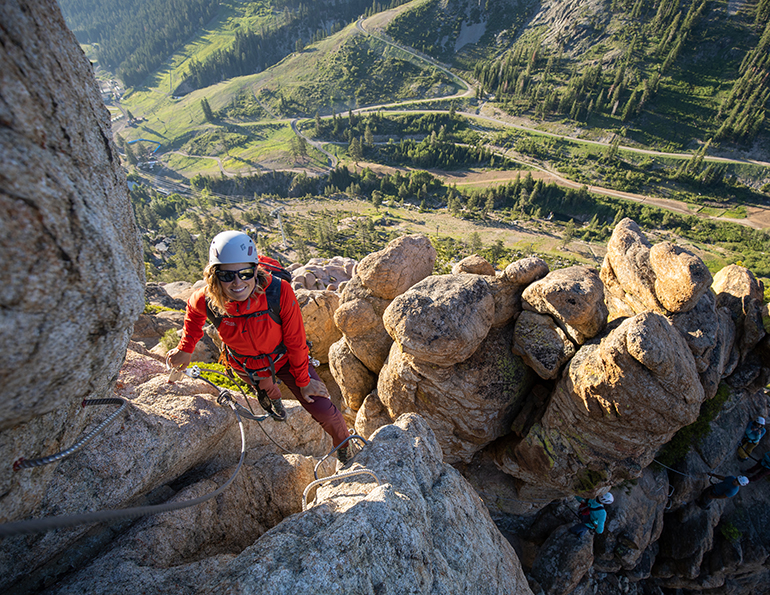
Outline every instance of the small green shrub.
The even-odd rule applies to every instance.
[[[701,406],[699,417],[695,422],[680,429],[671,440],[662,449],[657,455],[656,460],[665,466],[671,466],[683,460],[693,445],[698,444],[711,430],[711,421],[716,417],[731,393],[727,384],[721,383],[715,397],[704,402]]]
[[[168,351],[178,346],[179,341],[179,337],[178,333],[176,329],[170,329],[166,331],[159,341],[162,346]]]
[[[201,368],[205,368],[209,370],[215,370],[219,373],[201,371],[201,376],[218,386],[220,388],[225,388],[240,393],[242,388],[248,395],[248,391],[244,382],[242,387],[233,382],[230,378],[226,376],[227,373],[224,365],[216,363],[193,362],[191,365],[197,365]]]
[[[160,312],[167,311],[175,311],[174,309],[154,304],[146,303],[143,312],[145,314],[156,314]]]
[[[720,524],[720,532],[725,539],[732,543],[736,543],[740,541],[742,536],[742,532],[731,522],[728,521]]]

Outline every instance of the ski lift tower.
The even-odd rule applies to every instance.
[[[278,220],[283,242],[283,249],[287,249],[288,245],[286,241],[283,224],[282,222],[281,213],[285,208],[284,206],[280,206],[272,211],[269,215],[276,217]]]

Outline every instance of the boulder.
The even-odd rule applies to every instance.
[[[241,447],[240,430],[230,409],[216,404],[216,390],[204,382],[186,377],[170,384],[164,365],[158,360],[129,350],[117,381],[116,395],[130,402],[125,412],[82,449],[60,462],[19,472],[2,481],[7,492],[2,502],[5,520],[67,514],[130,506],[140,496],[162,488],[194,468],[204,476],[211,475],[236,462]],[[89,524],[52,533],[40,543],[35,536],[17,536],[0,541],[0,576],[5,587],[61,553],[89,529]],[[297,402],[286,402],[287,422],[267,422],[271,438],[294,452],[318,456],[328,451],[330,442],[322,429]],[[75,444],[78,435],[70,429],[53,439],[36,431],[33,447],[21,453],[29,457],[49,455]],[[81,433],[84,426],[93,427],[113,411],[115,406],[86,407],[79,416],[85,419],[73,428]],[[274,446],[255,422],[245,422],[249,453],[255,453],[261,448]]]
[[[165,286],[158,283],[149,282],[145,286],[145,300],[147,304],[178,310],[183,312],[186,308],[186,301],[180,299],[172,298],[168,293]]]
[[[68,29],[55,0],[8,1],[0,6],[0,57],[2,77],[0,88],[2,179],[0,186],[0,258],[7,274],[0,293],[0,381],[2,385],[0,432],[51,412],[59,412],[53,426],[46,424],[52,437],[62,435],[67,418],[62,414],[84,398],[109,395],[137,318],[144,308],[144,266],[141,242],[128,195],[126,179],[111,132],[110,119],[94,78],[91,64]],[[31,442],[22,449],[33,454]]]
[[[343,334],[343,338],[350,350],[371,372],[376,374],[381,368],[393,341],[383,325],[382,316],[389,302],[375,297],[367,299],[359,299],[346,300],[346,295],[355,282],[355,280],[348,284],[343,292],[343,298],[340,305],[334,313],[334,322]]]
[[[443,462],[441,450],[429,426],[416,415],[408,415],[374,433],[371,444],[359,456],[359,463],[375,472],[384,483],[378,486],[365,476],[318,489],[318,504],[272,529],[227,565],[226,571],[211,579],[197,593],[262,593],[295,595],[340,592],[407,592],[449,595],[467,593],[525,595],[532,594],[514,551],[492,522],[482,502],[458,472]]]
[[[141,314],[135,323],[131,340],[143,343],[147,348],[151,348],[155,346],[163,335],[170,330],[181,330],[184,320],[184,313],[175,311],[173,312],[162,312],[163,316],[156,314]]]
[[[494,299],[487,283],[483,277],[472,275],[441,275],[427,278],[417,284],[404,294],[393,300],[384,313],[383,322],[387,331],[403,352],[423,362],[429,362],[439,366],[448,367],[465,360],[473,354],[489,332],[494,318]]]
[[[605,302],[607,306],[609,314],[609,320],[634,316],[636,313],[632,307],[625,301],[625,292],[621,286],[606,256],[605,255],[600,271],[600,278],[603,284],[605,291]]]
[[[719,332],[719,317],[717,313],[715,295],[710,291],[706,291],[701,297],[693,308],[679,314],[670,315],[671,322],[684,336],[690,349],[694,356],[699,373],[705,372],[711,362],[711,354],[717,343],[717,336]]]
[[[732,264],[723,268],[714,275],[713,282],[711,287],[717,297],[718,306],[728,308],[736,319],[745,315],[745,303],[755,300],[762,302],[763,298],[763,285],[756,278],[750,270],[738,265]]]
[[[567,595],[572,593],[593,563],[593,541],[591,533],[587,533],[579,537],[569,532],[569,525],[563,525],[551,534],[540,550],[535,560],[531,571],[531,575],[548,595]]]
[[[550,315],[570,338],[574,342],[580,345],[603,330],[607,322],[608,310],[604,302],[604,293],[603,286],[596,271],[584,266],[575,266],[553,271],[543,278],[527,286],[522,295],[523,309]]]
[[[352,352],[343,338],[332,344],[329,352],[330,370],[341,390],[344,404],[342,411],[346,418],[355,420],[356,413],[360,408],[365,398],[376,386],[377,378]]]
[[[514,337],[512,349],[514,354],[521,356],[525,363],[529,366],[543,379],[552,379],[557,377],[562,366],[573,357],[576,352],[575,346],[572,342],[550,316],[524,310],[518,318],[515,325]]]
[[[180,300],[186,303],[190,296],[194,291],[194,285],[187,281],[177,281],[169,283],[163,283],[159,284],[172,299]],[[200,283],[204,283],[201,280]]]
[[[349,257],[336,256],[328,260],[317,258],[312,259],[305,265],[296,265],[291,267],[292,285],[295,290],[323,290],[336,291],[344,283],[352,279],[357,262]]]
[[[506,325],[522,311],[521,297],[524,287],[510,282],[500,271],[493,277],[485,277],[494,300],[494,317],[492,323],[492,327],[500,327]]]
[[[710,358],[707,368],[699,374],[707,400],[711,398],[716,394],[721,380],[731,374],[737,366],[738,362],[737,352],[733,349],[735,338],[735,326],[729,311],[725,308],[717,308],[717,315],[718,326],[714,346],[710,354]]]
[[[71,574],[47,592],[61,594],[76,592],[95,595],[107,592],[178,593],[193,593],[213,575],[225,572],[227,563],[266,532],[286,518],[301,511],[303,490],[313,480],[314,458],[297,455],[266,454],[253,463],[244,465],[231,484],[222,494],[199,505],[164,514],[144,518],[113,543],[110,550],[79,571]],[[229,467],[182,490],[167,501],[182,502],[206,496],[218,488],[233,475],[235,468]]]
[[[427,421],[437,436],[448,462],[469,462],[475,453],[497,438],[509,433],[511,423],[532,383],[533,374],[509,348],[512,338],[512,328],[507,327],[500,329],[492,329],[472,356],[453,366],[445,367],[415,359],[395,342],[388,359],[379,376],[377,392],[391,419],[408,412],[417,412]]]
[[[740,360],[744,359],[749,352],[759,343],[766,334],[762,319],[762,308],[764,289],[762,282],[757,280],[749,269],[736,265],[729,265],[719,271],[714,277],[712,289],[716,295],[717,306],[726,308],[730,311],[736,326],[736,338],[734,347]]]
[[[694,308],[702,296],[709,288],[712,282],[712,276],[705,264],[701,259],[686,249],[668,242],[662,242],[651,247],[649,255],[650,263],[655,274],[654,290],[660,304],[667,310],[672,313],[686,312]]]
[[[436,252],[428,238],[421,235],[406,235],[391,241],[384,249],[366,256],[358,265],[356,274],[364,285],[371,290],[374,296],[387,300],[391,300],[403,293],[412,286],[432,273],[436,258]]]
[[[366,397],[356,415],[355,426],[356,433],[368,439],[376,430],[392,422],[387,410],[380,400],[375,390]]]
[[[613,297],[624,303],[635,313],[649,311],[665,313],[655,294],[655,276],[649,256],[651,246],[637,224],[628,217],[618,223],[607,245],[607,253],[600,272],[602,282]]]
[[[626,320],[614,326],[607,334],[584,345],[572,359],[554,391],[544,416],[521,441],[510,438],[496,445],[496,461],[502,470],[531,483],[545,485],[571,493],[591,494],[624,479],[636,477],[652,460],[658,448],[667,442],[679,428],[692,422],[697,418],[704,395],[693,357],[682,336],[663,316],[648,312]]]
[[[528,257],[509,264],[503,272],[505,279],[510,283],[516,285],[526,286],[537,280],[546,276],[549,272],[549,268],[546,262],[538,257]]]
[[[474,254],[463,259],[452,267],[452,274],[459,274],[464,273],[491,276],[495,276],[495,268],[484,258],[476,254]]]
[[[329,351],[332,344],[342,338],[342,334],[334,322],[334,314],[339,305],[339,295],[331,291],[312,291],[301,289],[295,292],[299,304],[301,309],[307,338],[312,343],[311,354],[323,364],[329,363]]]

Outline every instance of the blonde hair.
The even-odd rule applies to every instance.
[[[226,297],[220,281],[216,276],[217,264],[208,264],[205,268],[203,274],[204,280],[206,284],[205,294],[214,313],[223,316],[227,316],[226,305],[229,301]],[[260,295],[264,293],[264,288],[267,283],[267,279],[265,271],[257,264],[256,283],[253,293]]]

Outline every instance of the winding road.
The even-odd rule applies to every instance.
[[[411,113],[447,113],[449,110],[438,110],[398,109],[416,104],[472,97],[475,93],[475,87],[451,71],[449,67],[413,49],[397,43],[382,32],[382,27],[401,10],[403,6],[358,20],[354,26],[360,33],[374,37],[422,61],[452,78],[462,89],[455,94],[438,98],[419,99],[366,106],[352,110],[357,114],[375,111],[382,111],[400,114]],[[643,203],[675,212],[737,223],[757,229],[770,229],[770,208],[758,205],[747,207],[747,216],[744,220],[694,213],[691,205],[682,201],[620,191],[591,184],[587,189],[592,193]],[[457,111],[460,115],[499,126],[582,144],[606,147],[610,145],[609,141],[579,139],[574,136],[541,130],[515,121],[506,114],[482,102],[478,109],[471,111]],[[506,183],[514,180],[520,171],[466,172],[459,174],[432,172],[446,184],[483,185]],[[523,160],[520,155],[512,155],[509,150],[487,146],[496,153],[535,169],[533,176],[569,188],[581,188],[584,184],[568,179],[532,160]],[[340,161],[336,156],[324,148],[327,143],[309,138],[302,133],[298,125],[299,118],[281,119],[276,117],[275,122],[288,122],[293,132],[327,157],[329,170],[335,169]],[[693,155],[689,153],[663,152],[623,145],[618,149],[647,155],[683,159],[691,159]],[[751,159],[740,159],[707,155],[704,161],[727,163],[747,163],[770,168],[770,162]],[[220,158],[211,156],[194,156],[215,160],[222,174],[229,177],[261,172],[265,170],[242,171],[233,174],[224,169]],[[301,170],[316,176],[318,171]],[[189,156],[177,150],[178,154]]]

